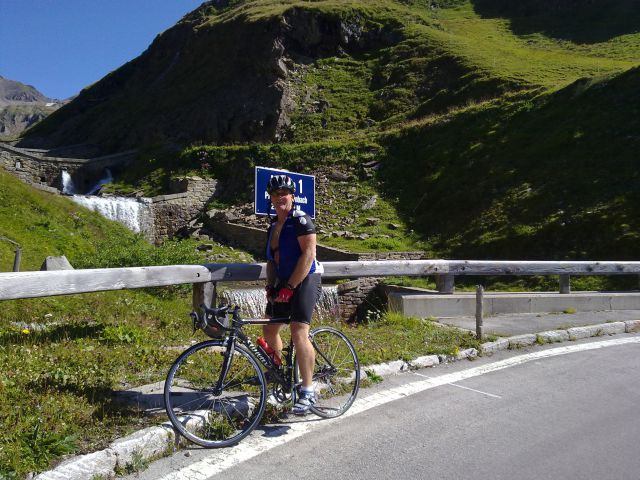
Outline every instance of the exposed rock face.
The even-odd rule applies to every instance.
[[[175,142],[182,144],[197,142],[224,144],[243,142],[276,142],[284,138],[290,123],[289,116],[294,106],[294,100],[288,80],[292,70],[319,57],[347,51],[361,51],[398,40],[392,25],[384,28],[356,16],[347,20],[305,9],[292,8],[282,15],[254,21],[238,18],[223,22],[206,23],[209,17],[193,12],[174,27],[159,35],[144,53],[80,93],[78,97],[34,129],[20,142],[20,146],[50,148],[73,144],[93,144],[102,146],[105,153],[139,146],[146,143]],[[205,3],[200,9],[213,8]]]
[[[0,106],[4,106],[21,103],[45,103],[51,101],[32,86],[23,84],[21,82],[10,80],[0,76]]]

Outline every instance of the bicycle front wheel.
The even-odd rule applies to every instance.
[[[259,422],[266,406],[266,382],[262,371],[254,357],[241,345],[236,345],[226,374],[223,379],[220,389],[216,389],[222,371],[227,348],[221,340],[211,340],[194,345],[182,353],[170,368],[165,384],[164,393],[165,407],[170,420],[176,430],[190,441],[207,448],[225,447],[237,443],[251,432]]]
[[[340,416],[348,410],[356,398],[360,383],[360,367],[355,349],[347,337],[341,332],[331,327],[319,327],[310,331],[310,340],[315,350],[315,363],[313,375],[313,381],[317,403],[310,409],[316,415],[327,418]]]

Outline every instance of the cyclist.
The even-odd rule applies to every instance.
[[[298,366],[302,380],[300,394],[291,412],[297,415],[306,415],[316,400],[312,382],[315,353],[309,338],[309,332],[312,313],[321,293],[321,265],[315,260],[316,248],[316,228],[310,217],[302,211],[294,207],[295,182],[286,175],[277,175],[270,178],[266,188],[277,215],[268,228],[266,249],[267,263],[267,283],[266,288],[267,300],[266,317],[273,318],[289,316],[292,340],[295,346]],[[263,325],[263,334],[267,342],[279,355],[283,347],[279,332],[283,324]]]

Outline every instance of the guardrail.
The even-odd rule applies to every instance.
[[[188,284],[194,284],[194,305],[211,304],[215,298],[217,282],[255,281],[266,278],[266,267],[265,263],[245,264],[226,264],[184,265],[74,270],[17,272],[0,273],[0,300],[31,298],[102,291]],[[395,276],[435,276],[440,293],[453,293],[455,276],[465,275],[484,276],[507,275],[521,276],[532,275],[560,275],[560,293],[570,293],[570,275],[640,275],[640,262],[588,261],[520,261],[462,260],[395,260],[391,261],[351,261],[323,262],[325,271],[322,277],[329,279]]]

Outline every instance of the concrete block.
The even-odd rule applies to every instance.
[[[625,322],[608,322],[610,323],[601,324],[600,326],[602,330],[603,334],[609,334],[609,335],[625,333],[626,331],[626,327]]]
[[[403,313],[403,306],[404,302],[402,294],[395,292],[390,292],[388,295],[388,309],[392,312]]]
[[[73,267],[65,256],[47,256],[40,268],[41,271],[66,270],[73,270]]]
[[[439,364],[439,359],[437,355],[428,355],[426,356],[422,356],[415,359],[410,362],[410,366],[413,368],[422,368],[431,367]]]
[[[634,293],[577,293],[573,294],[543,293],[485,293],[484,300],[484,315],[491,315],[521,313],[541,313],[562,312],[569,308],[578,311],[609,311],[613,309],[640,310],[640,294]],[[445,295],[410,292],[405,290],[389,292],[389,299],[390,309],[403,314],[420,318],[436,317],[475,316],[475,295],[467,293]]]
[[[568,308],[572,308],[578,311],[597,311],[610,310],[610,295],[604,295],[566,294],[562,295],[537,295],[532,297],[531,308],[531,313],[540,312],[561,312]]]
[[[116,456],[118,465],[123,466],[134,462],[134,457],[139,454],[143,460],[162,454],[173,441],[176,436],[172,428],[167,425],[162,426],[150,427],[139,431],[121,439],[114,441],[109,448]]]
[[[565,330],[554,330],[550,331],[541,332],[537,334],[537,341],[540,343],[557,343],[567,341],[569,340],[569,333]]]
[[[468,359],[472,359],[478,356],[478,351],[474,348],[471,348],[460,351],[455,357],[456,360]]]
[[[493,353],[501,350],[505,350],[509,348],[509,338],[502,338],[498,340],[491,342],[486,342],[481,345],[481,351],[484,353]]]
[[[486,314],[489,315],[503,314],[522,313],[527,313],[531,312],[532,299],[526,296],[512,295],[504,295],[506,296],[485,297]]]
[[[509,337],[509,348],[516,348],[533,345],[537,339],[535,334],[523,334],[525,335],[520,335]]]
[[[626,326],[625,322],[613,322],[609,323],[580,327],[569,328],[567,331],[569,333],[570,339],[575,340],[573,339],[587,338],[596,336],[609,335],[621,333],[625,333],[626,329]]]
[[[90,454],[74,457],[62,463],[52,470],[48,471],[36,476],[34,480],[84,480],[93,478],[100,475],[110,479],[114,474],[117,462],[117,458],[114,452],[107,449]]]
[[[625,332],[627,333],[631,333],[640,332],[640,320],[631,320],[633,321],[628,321],[624,322],[625,324]]]
[[[475,315],[475,296],[427,295],[403,295],[403,313],[408,316],[423,318],[434,316],[435,317],[446,317],[464,315]]]
[[[368,368],[365,368],[365,370],[373,370],[374,373],[381,376],[386,375],[399,373],[404,370],[408,370],[408,364],[400,360],[396,360],[398,361],[394,361],[382,364],[374,365]]]
[[[596,331],[590,327],[572,327],[567,330],[570,340],[574,340],[591,337]]]
[[[619,293],[611,294],[610,302],[612,310],[640,310],[640,294],[636,293],[628,293]]]

